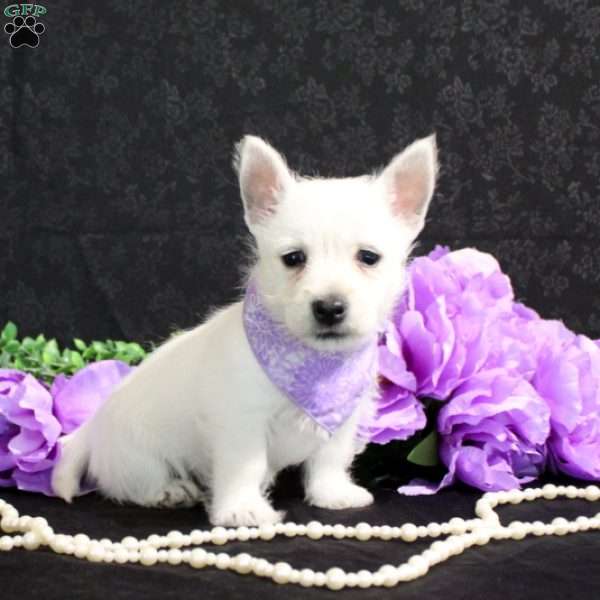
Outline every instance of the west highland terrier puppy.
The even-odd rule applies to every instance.
[[[287,466],[303,464],[307,502],[322,508],[337,509],[366,506],[374,500],[370,492],[354,483],[349,472],[354,456],[366,446],[361,431],[371,415],[377,392],[377,339],[405,286],[405,267],[412,244],[422,228],[435,183],[437,167],[435,137],[418,140],[401,152],[379,174],[343,179],[305,178],[290,171],[281,155],[259,137],[246,136],[237,147],[235,163],[238,172],[246,223],[255,240],[256,260],[249,272],[245,299],[213,314],[203,325],[172,338],[154,352],[122,382],[91,420],[65,439],[52,481],[55,492],[69,502],[78,491],[83,475],[110,499],[147,506],[172,507],[204,501],[213,525],[246,526],[278,522],[284,515],[272,507],[266,494],[276,474]]]

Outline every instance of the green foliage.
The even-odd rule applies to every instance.
[[[434,429],[416,445],[407,456],[407,460],[415,464],[423,466],[435,466],[439,463],[438,456],[438,434]]]
[[[119,360],[131,365],[137,364],[145,358],[146,352],[139,344],[130,342],[108,340],[104,341],[93,341],[87,344],[80,339],[73,339],[74,348],[67,348],[61,349],[55,339],[47,340],[44,335],[40,334],[36,338],[26,337],[19,341],[17,325],[9,321],[0,332],[0,368],[10,368],[25,371],[48,383],[52,383],[55,377],[60,374],[71,375],[88,364],[102,360],[111,359]]]

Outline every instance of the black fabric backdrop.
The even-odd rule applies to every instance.
[[[532,4],[502,0],[474,1],[266,0],[237,2],[109,0],[102,2],[45,2],[44,31],[38,48],[10,48],[7,35],[0,43],[0,283],[0,321],[15,320],[24,335],[42,333],[68,343],[73,338],[126,338],[146,343],[163,340],[173,328],[195,325],[210,307],[235,298],[239,264],[244,262],[244,233],[236,181],[229,164],[233,143],[246,132],[264,136],[285,153],[292,167],[307,174],[356,175],[382,164],[414,138],[437,131],[442,171],[419,253],[440,242],[492,251],[513,279],[517,296],[548,317],[561,317],[573,328],[600,337],[600,258],[596,251],[600,213],[600,124],[600,6],[588,0],[544,0]],[[536,540],[473,551],[436,570],[427,579],[394,592],[369,591],[366,596],[477,598],[598,598],[597,556],[600,544],[595,533],[562,539]],[[226,574],[82,565],[62,556],[12,554],[0,556],[0,581],[11,597],[181,596],[185,592],[225,598],[285,593],[297,597],[317,596],[317,592],[282,591],[265,583],[246,583]],[[66,528],[120,536],[133,526],[138,532],[203,524],[199,512],[163,513],[114,507],[90,497],[70,507],[24,494],[5,494],[30,511],[51,513]],[[356,514],[322,515],[325,520],[426,521],[467,510],[473,497],[463,490],[428,500],[407,500],[388,494],[375,508]],[[363,556],[373,563],[390,558],[390,549],[316,546],[319,556],[306,541],[272,545],[282,557],[299,556],[317,564]],[[291,490],[282,492],[294,519],[305,520],[322,514],[301,506]],[[530,519],[546,509],[523,509]]]

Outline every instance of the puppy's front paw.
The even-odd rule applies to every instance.
[[[372,504],[374,499],[372,494],[367,490],[351,482],[335,485],[327,484],[313,487],[307,494],[307,499],[309,503],[320,508],[333,509],[342,509],[363,507]]]
[[[235,504],[228,504],[225,506],[213,506],[210,515],[210,521],[214,525],[233,527],[248,526],[258,526],[264,524],[274,524],[282,521],[285,512],[274,510],[267,501],[262,498],[251,500],[241,498],[236,500]]]

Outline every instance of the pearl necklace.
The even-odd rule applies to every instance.
[[[43,517],[20,516],[15,507],[0,498],[0,529],[7,533],[21,534],[0,536],[0,552],[20,548],[32,551],[47,545],[54,553],[71,555],[91,562],[118,563],[134,563],[149,566],[159,563],[189,566],[196,569],[212,566],[240,574],[269,578],[279,584],[298,584],[305,587],[326,587],[333,591],[346,588],[390,587],[422,577],[433,567],[475,545],[482,546],[493,540],[521,540],[527,536],[561,535],[600,529],[600,512],[591,518],[580,516],[572,522],[558,516],[549,525],[540,521],[528,522],[515,521],[506,526],[502,525],[494,507],[505,504],[515,504],[540,498],[552,500],[558,497],[596,501],[600,499],[600,488],[594,485],[583,488],[548,484],[540,488],[486,493],[475,503],[476,518],[467,520],[456,517],[444,523],[431,523],[424,527],[408,523],[401,526],[373,526],[362,522],[355,526],[327,525],[314,521],[305,525],[289,523],[232,529],[217,527],[210,530],[193,530],[189,534],[173,531],[164,536],[154,534],[143,540],[128,536],[116,543],[108,539],[90,539],[86,534],[68,535],[55,533]],[[384,565],[374,572],[366,570],[347,573],[335,566],[324,572],[294,568],[286,562],[275,563],[243,553],[234,556],[206,551],[202,548],[182,549],[187,546],[209,544],[220,546],[230,541],[271,540],[277,535],[304,536],[316,541],[325,536],[340,539],[348,538],[364,541],[374,539],[413,542],[421,538],[447,536],[444,540],[434,541],[429,548],[400,565]]]

